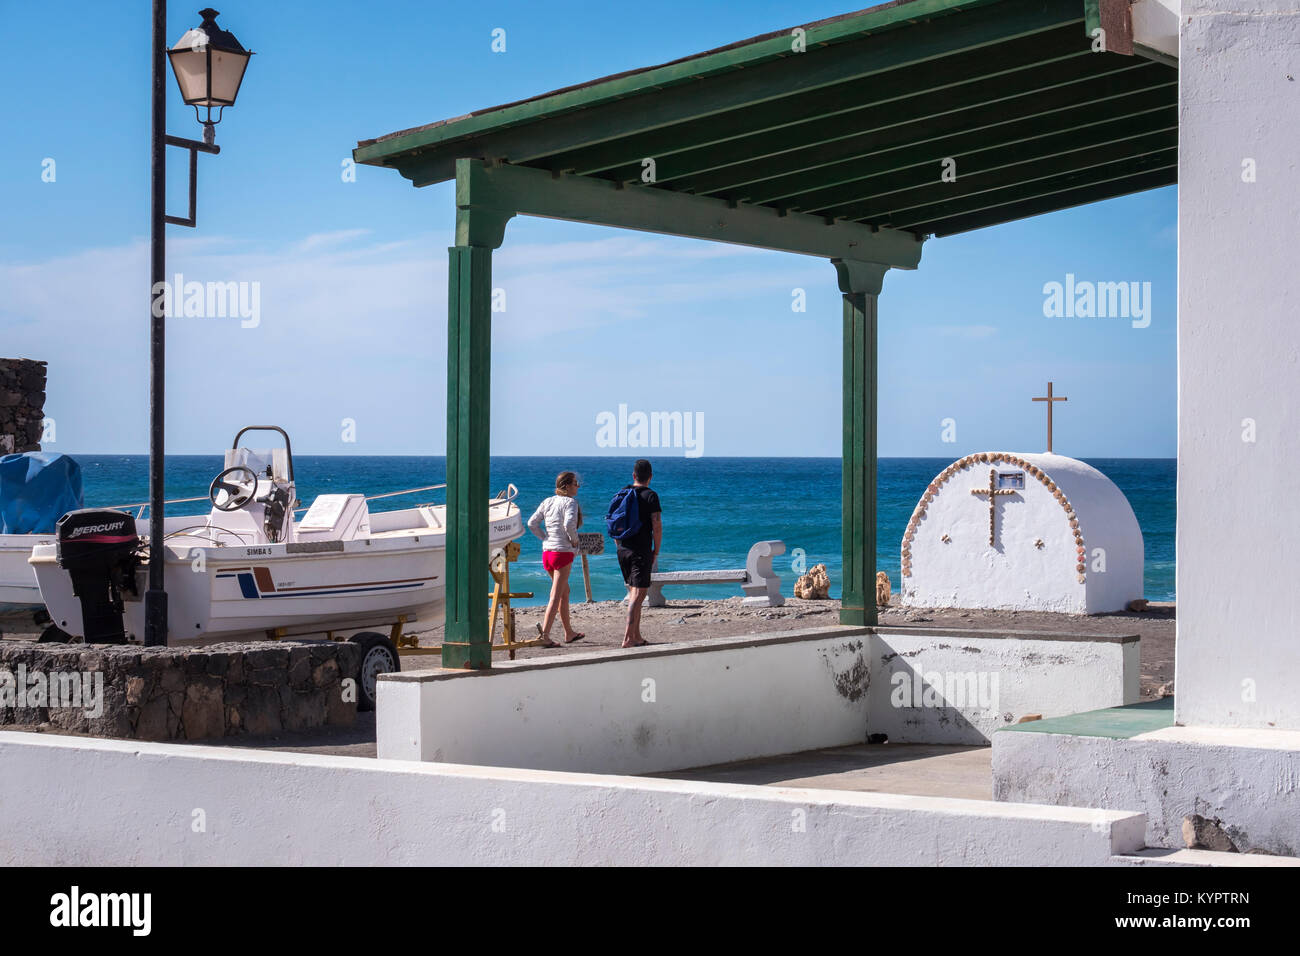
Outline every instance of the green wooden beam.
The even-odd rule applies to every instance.
[[[446,607],[442,667],[490,669],[488,532],[491,314],[491,248],[460,245],[449,248],[447,416],[447,519],[445,561]]]
[[[562,118],[568,113],[614,104],[641,94],[695,85],[702,79],[755,68],[794,56],[807,56],[793,53],[790,30],[784,30],[709,53],[642,70],[638,70],[447,121],[360,142],[353,155],[357,162],[387,166],[395,156],[419,149],[431,149],[506,128]],[[817,52],[866,35],[885,33],[930,17],[974,10],[998,0],[917,0],[806,26],[807,50]]]
[[[934,222],[953,218],[974,216],[982,212],[1007,207],[1026,200],[1096,184],[1101,184],[1149,172],[1177,170],[1177,149],[1167,149],[1142,156],[1097,164],[1089,168],[1062,175],[1045,177],[948,201],[931,204],[901,213],[899,218],[907,220],[909,227],[929,232],[928,225]]]
[[[941,158],[963,156],[1032,144],[1039,139],[1077,131],[1086,137],[1095,124],[1118,117],[1125,118],[1171,107],[1167,90],[1144,90],[1082,105],[1072,103],[1028,117],[1003,113],[992,122],[951,132],[933,128],[901,143],[817,168],[814,176],[807,171],[772,178],[735,189],[736,197],[754,204],[771,204],[804,211],[821,208],[823,196],[881,175],[899,172],[920,164],[937,164]]]
[[[665,157],[715,146],[760,133],[788,129],[790,136],[806,142],[808,125],[839,117],[845,126],[855,123],[855,115],[867,105],[878,106],[897,101],[912,101],[925,94],[989,82],[1003,74],[1042,69],[1045,65],[1062,68],[1069,59],[1093,56],[1073,29],[1057,29],[1012,40],[999,48],[999,69],[990,73],[989,51],[982,48],[878,75],[777,100],[765,102],[588,147],[554,154],[545,159],[546,168],[571,171],[582,176],[609,173],[605,178],[633,180],[639,176],[620,175],[623,169],[638,169],[642,159],[653,155],[661,164]]]
[[[872,135],[906,125],[914,129],[964,110],[986,112],[1000,104],[1003,118],[1022,103],[1030,110],[1033,100],[1021,99],[1069,86],[1066,94],[1085,102],[1089,91],[1081,84],[1107,72],[1135,66],[1117,57],[1103,61],[1086,50],[1035,68],[1006,71],[994,75],[966,72],[967,82],[944,84],[935,89],[918,88],[914,95],[884,99],[869,97],[841,101],[852,107],[826,117],[810,111],[802,123],[777,126],[703,148],[662,157],[657,152],[644,154],[656,156],[659,184],[699,192],[721,192],[727,187],[710,181],[709,174],[718,173],[721,184],[741,173],[740,182],[748,182],[747,164],[774,158],[792,168],[807,164],[801,157],[816,159],[825,149],[842,150],[843,142],[870,143]],[[638,175],[639,159],[634,164],[610,169],[604,175],[613,179],[632,180]]]
[[[1056,192],[989,210],[927,224],[936,236],[952,235],[1026,218],[1176,184],[1177,166],[1166,169],[1114,178],[1106,181]]]
[[[838,181],[827,187],[775,197],[763,195],[751,197],[751,201],[771,202],[778,199],[790,208],[816,213],[903,187],[938,181],[943,158],[954,158],[959,171],[993,168],[1001,164],[1053,155],[1077,147],[1080,142],[1108,142],[1125,136],[1168,127],[1168,116],[1176,123],[1177,106],[1163,104],[1164,95],[1152,98],[1148,93],[1147,101],[1161,103],[1155,107],[1135,96],[1134,102],[1110,102],[1069,109],[1071,125],[1063,129],[1061,116],[1056,113],[996,125],[953,136],[924,141],[864,159],[859,163],[837,166],[833,178]],[[1134,106],[1146,107],[1136,112],[1129,112]]]
[[[1093,96],[1085,101],[1073,89],[1063,88],[1016,103],[1017,109],[994,106],[944,116],[927,125],[904,124],[885,130],[846,159],[812,159],[816,166],[731,188],[733,196],[755,204],[776,203],[806,212],[821,205],[805,198],[808,194],[852,184],[856,181],[904,169],[921,162],[938,162],[939,158],[966,155],[986,149],[1013,148],[1040,138],[1080,130],[1083,137],[1094,124],[1117,117],[1129,117],[1162,108],[1176,108],[1176,82],[1150,87],[1115,75],[1105,80],[1106,91],[1093,90]]]
[[[842,454],[842,580],[840,623],[854,625],[876,625],[875,586],[877,450],[877,302],[885,270],[858,263],[835,262],[843,301]]]
[[[1168,151],[1176,151],[1178,136],[1176,118],[1167,129],[1151,132],[1144,131],[1122,138],[1094,143],[1074,141],[1074,148],[1021,161],[1010,162],[981,168],[973,165],[957,165],[957,180],[950,183],[941,182],[936,172],[924,185],[883,193],[863,200],[834,207],[834,213],[850,219],[862,219],[873,222],[893,222],[929,216],[926,210],[940,204],[961,203],[969,198],[1021,187],[1034,188],[1035,184],[1045,181],[1061,181],[1064,177],[1127,160],[1140,161]]]
[[[792,53],[789,34],[772,41],[784,46],[785,54],[742,69],[733,68],[709,73],[707,81],[661,88],[642,88],[612,100],[601,99],[562,114],[552,114],[540,106],[549,96],[533,102],[532,110],[546,114],[547,122],[508,123],[501,116],[509,110],[494,110],[356,149],[353,156],[360,162],[392,166],[419,187],[452,178],[455,159],[463,157],[504,160],[517,165],[535,162],[558,152],[594,145],[763,102],[774,101],[972,49],[986,48],[991,62],[997,63],[1000,45],[1017,38],[1078,23],[1077,0],[1001,0],[952,16],[915,20],[904,33],[870,33],[803,53]],[[924,10],[924,0],[914,0],[891,10]],[[624,82],[612,79],[583,89],[592,90]],[[454,130],[472,134],[455,137]]]
[[[1176,102],[1176,75],[1162,65],[1113,57],[1102,70],[1100,62],[1087,59],[1063,63],[1058,74],[1061,82],[1040,90],[1020,92],[989,89],[990,95],[1006,92],[989,103],[978,86],[959,95],[939,97],[931,103],[929,112],[889,116],[877,124],[865,116],[860,124],[843,126],[837,139],[808,148],[802,140],[790,138],[772,145],[780,151],[733,163],[727,167],[671,181],[673,188],[703,194],[736,197],[770,193],[769,181],[779,177],[800,182],[802,190],[832,184],[833,178],[825,169],[835,163],[847,163],[903,145],[991,128],[1008,121],[1050,115],[1061,129],[1071,125],[1069,110],[1083,110],[1094,102],[1157,88],[1164,90],[1165,102]]]
[[[1101,27],[1100,0],[1082,0],[1082,5],[1084,13],[1084,24],[1085,36],[1091,39],[1093,31]]]
[[[937,236],[952,235],[1034,216],[1175,184],[1177,180],[1177,166],[1173,165],[1166,168],[1144,172],[1117,175],[1104,180],[1047,192],[1029,198],[925,223],[919,227]]]
[[[783,215],[767,207],[733,206],[722,200],[693,196],[648,186],[626,186],[588,177],[560,176],[528,167],[490,166],[479,160],[461,159],[457,167],[458,242],[469,242],[473,236],[490,248],[500,245],[506,220],[514,213],[724,242],[821,257],[880,262],[895,268],[914,269],[920,261],[922,243],[913,234],[892,230],[878,230],[854,223],[828,222],[825,218],[800,214]],[[490,225],[477,228],[480,217]]]

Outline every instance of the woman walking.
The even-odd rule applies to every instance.
[[[582,523],[581,509],[575,497],[580,486],[577,474],[566,470],[556,477],[556,494],[543,500],[528,522],[529,530],[543,541],[543,566],[552,582],[550,594],[543,621],[536,626],[545,648],[561,646],[549,638],[550,631],[558,614],[565,633],[565,643],[571,643],[586,637],[584,633],[574,631],[570,623],[569,577],[578,547],[577,529]]]

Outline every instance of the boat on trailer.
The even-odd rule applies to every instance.
[[[279,426],[249,426],[238,432],[208,493],[212,508],[206,516],[169,519],[164,542],[169,637],[174,641],[259,639],[309,635],[352,639],[363,646],[362,703],[373,701],[373,679],[378,673],[400,669],[395,646],[386,636],[365,629],[437,619],[445,604],[446,505],[429,503],[397,511],[370,512],[368,502],[376,498],[431,491],[441,485],[367,498],[360,493],[322,494],[295,520],[296,490],[289,437]],[[129,513],[104,509],[87,509],[66,514],[58,523],[53,543],[35,546],[29,560],[53,624],[69,635],[97,644],[136,641],[143,637],[148,550],[151,546]],[[523,521],[512,484],[488,501],[489,548],[500,547],[523,535]],[[238,444],[247,431],[276,431],[284,438],[284,447],[255,452]]]

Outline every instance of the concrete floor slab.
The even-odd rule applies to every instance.
[[[664,778],[802,788],[935,796],[984,800],[992,799],[992,747],[947,745],[885,744],[840,747],[650,775]]]
[[[649,775],[660,778],[804,788],[991,800],[992,796],[992,747],[978,746],[887,744],[847,746]],[[225,745],[321,754],[374,757],[374,713],[358,715],[358,725],[348,734],[294,735],[294,739],[266,738]]]

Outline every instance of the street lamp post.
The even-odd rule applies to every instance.
[[[234,105],[251,52],[244,49],[233,36],[216,25],[217,11],[210,8],[200,11],[201,26],[190,30],[169,51],[166,38],[166,0],[152,0],[151,211],[150,352],[150,463],[149,470],[150,540],[147,589],[144,598],[145,622],[144,645],[166,645],[168,634],[168,611],[164,577],[164,519],[165,325],[168,299],[166,289],[165,224],[196,226],[197,152],[216,154],[214,125],[220,122],[225,107]],[[196,117],[204,128],[202,142],[165,135],[166,81],[166,60],[170,58],[184,102],[195,107]],[[167,216],[165,209],[165,150],[168,145],[189,149],[189,218]],[[218,107],[217,119],[212,119],[212,107]],[[207,108],[206,118],[199,115],[200,107]],[[172,302],[181,290],[172,290]]]

